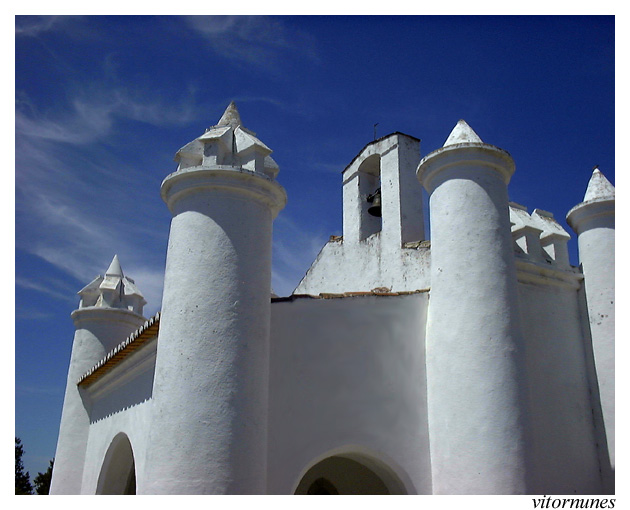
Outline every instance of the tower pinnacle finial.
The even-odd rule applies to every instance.
[[[272,150],[256,137],[256,133],[246,128],[242,125],[239,113],[233,100],[227,107],[217,124],[211,126],[199,137],[182,147],[175,155],[175,160],[178,164],[178,171],[190,168],[203,167],[227,166],[253,172],[257,172],[273,179],[277,176],[279,169],[277,164],[271,157]]]
[[[105,276],[99,275],[90,283],[78,292],[81,297],[81,301],[79,305],[79,309],[89,307],[112,308],[120,308],[130,310],[142,316],[142,310],[146,302],[142,294],[135,284],[134,280],[124,275],[117,255],[114,255],[113,259],[105,273]]]
[[[240,115],[239,113],[234,102],[235,101],[231,101],[224,112],[222,116],[217,123],[217,126],[231,126],[233,129],[242,124],[241,123]]]
[[[614,199],[615,195],[615,188],[601,172],[596,166],[589,181],[584,198],[584,202],[595,200],[610,199]]]
[[[124,275],[118,258],[117,254],[115,254],[109,267],[106,272],[106,276],[116,276],[123,277]]]
[[[464,119],[460,119],[452,131],[444,144],[444,147],[451,145],[462,143],[484,143],[481,139],[474,131],[466,122]]]

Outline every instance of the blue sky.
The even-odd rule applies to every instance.
[[[174,153],[217,121],[230,100],[236,101],[243,123],[271,148],[281,171],[278,177],[290,200],[274,224],[273,288],[280,295],[290,294],[330,235],[341,235],[341,171],[373,136],[376,122],[379,137],[398,130],[421,139],[422,156],[440,147],[461,117],[487,142],[511,152],[517,167],[509,189],[512,201],[553,212],[566,229],[565,213],[581,200],[595,164],[615,184],[615,26],[613,17],[440,17],[436,16],[360,17],[126,17],[17,17],[15,38],[15,431],[26,447],[25,464],[32,476],[45,469],[54,455],[73,334],[70,314],[78,305],[76,292],[105,270],[116,252],[125,273],[134,279],[148,301],[146,317],[159,311],[170,214],[159,196],[160,182],[175,169]],[[572,263],[577,264],[575,240],[571,242]]]

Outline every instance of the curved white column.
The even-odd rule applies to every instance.
[[[584,290],[587,304],[594,362],[610,463],[613,473],[615,466],[615,207],[614,188],[597,169],[593,175],[585,201],[573,208],[567,215],[567,221],[578,236],[579,259],[584,278]],[[606,185],[599,193],[588,193],[604,180]]]
[[[514,170],[514,163],[507,152],[482,142],[465,124],[472,135],[431,153],[419,163],[418,176],[430,195],[431,247],[431,286],[426,340],[428,409],[433,488],[434,494],[521,494],[526,492],[526,454],[525,449],[526,417],[523,363],[524,354],[518,305],[517,284],[510,231],[507,185]],[[466,139],[479,140],[467,144]]]
[[[149,442],[147,487],[137,489],[148,494],[261,494],[266,492],[267,406],[268,390],[272,220],[286,203],[286,195],[282,187],[270,178],[236,168],[218,167],[190,167],[169,175],[162,184],[162,196],[173,215],[169,240],[153,394],[155,416]]]
[[[82,389],[77,386],[78,380],[111,350],[145,322],[145,317],[124,309],[98,307],[97,306],[76,309],[71,315],[76,329],[73,344],[55,459],[50,494],[80,494],[90,424],[89,413],[89,405]]]

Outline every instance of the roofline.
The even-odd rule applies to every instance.
[[[382,297],[401,296],[424,293],[429,292],[429,289],[421,289],[410,291],[406,291],[390,292],[389,289],[383,288],[381,289],[374,289],[370,291],[360,291],[340,293],[319,293],[318,295],[306,294],[293,294],[289,296],[283,297],[272,298],[272,303],[277,302],[293,301],[297,299],[332,299],[358,297],[375,296]]]
[[[159,331],[160,315],[158,311],[153,317],[148,320],[138,329],[128,336],[126,340],[121,343],[112,350],[102,359],[80,378],[77,383],[78,386],[88,386],[110,371],[116,366],[125,358],[152,339],[157,336]]]
[[[421,139],[415,137],[398,131],[389,134],[381,137],[372,141],[368,143],[363,147],[346,167],[342,171],[342,173],[346,171],[359,157],[365,150],[365,149],[371,145],[379,142],[389,137],[396,135],[401,135],[412,139],[421,143]]]

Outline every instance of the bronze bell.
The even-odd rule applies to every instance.
[[[379,187],[373,194],[368,195],[367,202],[372,204],[368,209],[368,213],[373,216],[378,217],[382,217],[381,206],[381,191]]]

